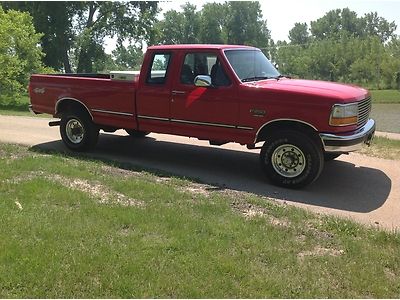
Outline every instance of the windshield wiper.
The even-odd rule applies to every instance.
[[[242,79],[241,81],[244,82],[256,81],[260,80],[269,79],[276,79],[276,77],[264,76],[253,76],[255,77],[250,77]]]

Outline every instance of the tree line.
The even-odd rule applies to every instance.
[[[197,43],[245,44],[261,48],[282,73],[297,77],[357,83],[370,88],[400,88],[400,39],[395,34],[396,24],[385,19],[372,12],[363,16],[359,16],[348,8],[333,10],[309,24],[297,23],[289,32],[289,41],[274,41],[263,16],[259,2],[246,2],[236,1],[221,3],[206,3],[199,9],[194,5],[187,2],[180,11],[170,10],[164,13],[162,20],[156,19],[160,11],[159,3],[138,1],[122,2],[72,2],[68,1],[46,2],[0,2],[0,94],[12,94],[23,90],[31,72],[105,72],[111,70],[139,69],[143,55],[143,45]],[[105,53],[105,42],[111,38],[116,39],[116,49],[110,54]]]
[[[44,53],[43,64],[58,71],[73,72],[96,72],[111,68],[117,68],[130,69],[139,67],[141,62],[143,44],[151,45],[160,44],[205,43],[218,43],[245,44],[263,47],[268,47],[271,39],[267,24],[263,19],[259,2],[227,2],[223,4],[211,3],[205,4],[199,12],[196,6],[188,3],[182,6],[182,12],[171,10],[166,12],[163,19],[159,21],[156,17],[160,10],[157,2],[110,2],[71,2],[67,1],[47,2],[36,2],[22,1],[20,2],[2,2],[3,8],[7,10],[14,10],[26,12],[32,16],[34,26],[37,32],[42,33],[40,44]],[[105,49],[106,38],[117,38],[116,48],[112,54],[106,54]]]
[[[379,16],[375,11],[360,17],[349,8],[333,10],[315,21],[311,22],[310,27],[305,23],[297,23],[289,32],[289,42],[278,41],[274,58],[280,67],[281,71],[305,78],[345,82],[359,84],[369,88],[400,88],[400,39],[395,34],[396,24]]]

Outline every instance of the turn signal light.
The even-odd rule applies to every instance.
[[[337,118],[333,117],[330,119],[330,125],[333,126],[344,126],[357,124],[358,119],[357,116],[352,116],[354,117]]]

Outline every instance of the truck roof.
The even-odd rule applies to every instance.
[[[176,45],[161,45],[151,46],[147,48],[150,50],[177,50],[204,49],[216,49],[220,50],[229,49],[258,49],[250,46],[240,45],[236,45],[214,44],[178,44]]]

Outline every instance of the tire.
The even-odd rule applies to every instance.
[[[331,161],[335,159],[341,155],[341,153],[324,153],[324,158],[325,162]]]
[[[320,176],[324,165],[324,160],[322,148],[308,136],[300,132],[284,130],[273,133],[263,145],[260,155],[260,160],[261,166],[266,175],[274,184],[288,188],[300,188],[312,183]]]
[[[60,126],[60,132],[62,139],[64,143],[69,149],[80,152],[90,150],[94,148],[97,143],[99,134],[99,129],[91,120],[88,114],[84,112],[67,112],[62,115]]]
[[[131,137],[136,138],[142,138],[151,133],[149,132],[147,132],[135,130],[129,129],[125,129],[125,130]]]

